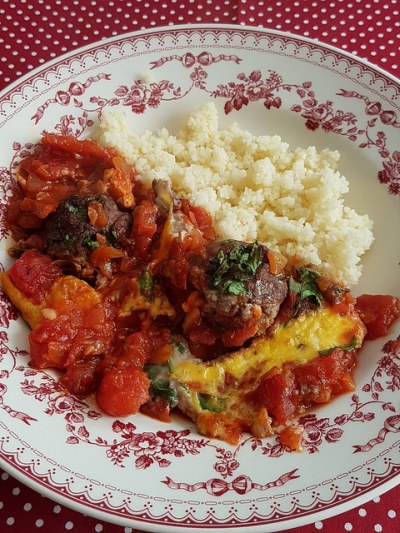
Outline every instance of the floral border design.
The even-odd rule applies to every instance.
[[[291,110],[298,113],[306,120],[306,126],[310,129],[322,128],[345,136],[352,141],[360,140],[365,142],[358,145],[362,148],[376,148],[382,160],[386,160],[386,166],[384,161],[382,170],[378,178],[381,182],[391,184],[393,180],[396,186],[398,179],[398,169],[399,155],[396,151],[391,154],[386,146],[387,139],[384,132],[376,132],[375,138],[370,131],[375,127],[378,120],[385,126],[399,127],[398,125],[397,118],[393,119],[381,108],[371,105],[371,109],[373,117],[364,129],[350,131],[356,126],[352,122],[351,113],[347,114],[340,111],[335,111],[332,102],[319,103],[312,95],[311,86],[307,87],[302,84],[302,87],[307,93],[303,96],[297,93],[301,101],[299,109],[293,109]],[[365,421],[372,420],[371,413],[361,411],[369,403],[384,404],[372,395],[373,401],[361,403],[357,396],[354,396],[352,405],[354,408],[352,414],[342,416],[350,416],[349,419],[341,423],[335,417],[334,424],[331,424],[329,419],[320,421],[315,417],[305,421],[309,428],[307,434],[311,443],[310,446],[306,448],[309,453],[315,453],[312,448],[320,446],[312,441],[318,441],[322,434],[321,442],[334,442],[340,439],[342,435],[341,430],[337,426],[343,425],[350,421],[351,416],[355,416],[356,413],[361,413],[361,416],[357,415],[360,419],[359,421]],[[275,107],[277,108],[281,105],[279,91],[286,91],[294,93],[294,89],[296,88],[301,90],[300,86],[294,86],[289,90],[282,87],[276,87],[272,93],[267,95],[257,88],[250,86],[258,83],[262,85],[270,76],[266,76],[265,79],[259,78],[259,71],[253,71],[247,76],[243,73],[238,76],[239,83],[231,82],[239,86],[244,80],[250,89],[251,98],[247,103],[242,101],[242,106],[257,100],[257,90],[259,95],[258,102],[264,98],[265,102],[264,104],[267,109]],[[148,88],[153,89],[157,92],[169,91],[171,97],[171,91],[177,88],[164,86],[152,88],[148,83],[143,86],[136,83],[130,87],[123,86],[119,95],[115,94],[119,100],[118,104],[115,102],[94,101],[90,104],[96,104],[101,109],[107,105],[114,105],[139,106],[137,97],[141,90]],[[57,126],[61,132],[70,129],[74,133],[81,136],[91,124],[90,113],[94,111],[90,109],[87,110],[83,109],[80,118],[69,115],[65,115]],[[217,457],[221,471],[221,476],[226,477],[233,476],[235,469],[235,461],[238,462],[234,455],[229,456],[223,448],[221,453],[217,451]],[[192,84],[192,88],[197,88],[209,92],[206,87],[207,74],[204,67],[205,67],[198,59],[197,63],[193,70]],[[396,417],[393,415],[386,419],[385,424],[379,432],[376,438],[378,441],[372,443],[372,447],[382,442],[387,434],[392,431],[399,431]],[[84,107],[79,105],[80,100],[75,96],[82,96],[79,94],[72,94],[74,91],[79,93],[82,89],[80,86],[71,89],[71,96],[75,99],[70,99],[69,104],[63,102],[60,94],[60,101],[50,101],[49,105],[54,103],[58,105],[69,105],[71,108],[71,101],[77,107]],[[81,426],[76,425],[74,429],[71,433],[72,438],[76,437],[79,441],[89,438]],[[380,104],[377,102],[370,102],[366,100],[366,97],[358,93],[351,93],[346,94],[339,94],[339,96],[350,98],[357,98],[364,101],[366,110],[369,104]],[[383,371],[387,377],[390,373],[386,369],[398,367],[398,363],[395,360],[398,354],[388,353],[391,364],[387,367],[382,362]],[[233,103],[234,101],[238,105],[238,92],[235,92],[237,88],[231,86],[232,92],[231,98],[226,100],[226,105],[230,101],[232,105],[232,109],[228,110],[229,113],[237,109]],[[125,434],[135,438],[135,428],[129,428],[116,426],[116,434]],[[380,375],[376,374],[371,381],[371,394],[378,394],[384,391],[376,391],[376,384],[381,383],[378,378],[382,378],[384,374]],[[58,414],[57,409],[63,411],[62,404],[56,402],[54,396],[50,401],[49,409],[53,409],[52,414]],[[7,192],[3,195],[2,176],[7,174],[10,169],[0,169],[0,186],[2,189],[0,192],[0,200],[6,196]],[[155,98],[152,103],[150,97],[146,104],[154,103],[156,108],[163,101],[162,97],[157,104],[157,94],[155,94]],[[26,383],[26,390],[32,393],[34,389],[29,389],[30,385],[37,386],[27,380]],[[259,445],[251,439],[245,442],[251,442],[251,446],[254,446],[254,451]],[[395,195],[399,194],[397,187],[389,193]],[[375,485],[376,477],[371,476],[371,486]],[[79,425],[80,420],[72,419],[68,421]],[[12,318],[12,311],[7,308],[8,316]],[[182,91],[176,94],[177,97],[182,97]],[[176,518],[169,514],[175,524]],[[14,150],[18,151],[22,149],[21,145]],[[85,406],[80,406],[83,411],[88,408]],[[21,371],[27,371],[25,367],[21,367]],[[153,460],[152,464],[158,464],[157,460]],[[294,506],[300,510],[302,505]],[[180,435],[178,439],[186,437],[184,435]],[[90,504],[90,496],[88,492],[87,496]],[[151,522],[154,518],[148,514]],[[223,522],[215,520],[215,523],[219,524]],[[175,95],[172,93],[172,98],[168,99],[174,99]],[[150,465],[142,467],[147,469]],[[388,472],[392,466],[389,464]],[[311,512],[311,507],[306,508]],[[56,389],[52,393],[57,394]],[[235,480],[233,480],[230,484],[234,484]],[[81,84],[85,90],[84,83]],[[70,444],[75,444],[71,440]],[[371,445],[371,441],[366,444]],[[6,179],[3,183],[7,184]],[[386,408],[391,411],[394,409]],[[221,98],[223,96],[214,96]],[[389,341],[393,343],[398,341]],[[268,453],[262,453],[268,456]],[[222,91],[224,87],[220,87]],[[338,128],[337,132],[334,128]],[[368,135],[366,133],[369,128]],[[362,392],[370,392],[366,390]],[[158,68],[158,65],[153,67]],[[29,374],[25,377],[30,377]],[[123,439],[118,444],[122,443]],[[307,84],[310,82],[303,82]],[[349,138],[355,136],[356,138]],[[130,94],[133,89],[132,95]]]
[[[300,83],[284,83],[282,76],[277,71],[269,71],[263,76],[262,70],[253,70],[250,74],[238,73],[235,81],[217,85],[213,90],[207,87],[207,67],[219,61],[233,61],[239,65],[241,59],[237,56],[214,56],[209,52],[203,51],[196,57],[190,51],[182,55],[163,56],[152,63],[152,69],[161,67],[170,60],[178,60],[186,70],[190,71],[188,87],[184,90],[171,81],[163,80],[157,83],[148,83],[138,78],[130,87],[123,85],[116,89],[112,98],[93,96],[89,99],[90,108],[80,98],[91,84],[102,79],[109,80],[111,75],[102,73],[94,77],[89,77],[84,83],[72,82],[66,90],[57,91],[55,97],[46,101],[36,112],[32,118],[36,124],[40,121],[48,107],[52,104],[67,106],[71,104],[82,111],[82,116],[77,119],[71,115],[65,115],[55,127],[57,132],[79,136],[94,122],[88,118],[89,114],[95,114],[99,119],[105,108],[119,105],[130,108],[132,113],[141,114],[149,108],[157,109],[162,102],[182,99],[195,88],[208,93],[212,98],[225,100],[224,109],[226,114],[237,111],[255,102],[262,102],[264,107],[268,110],[282,107],[282,92],[294,92],[301,101],[291,106],[290,110],[299,114],[305,121],[306,128],[313,131],[319,129],[346,137],[350,142],[358,142],[358,148],[376,149],[382,161],[382,167],[377,176],[380,183],[387,185],[389,194],[400,196],[400,150],[390,151],[387,146],[387,136],[383,130],[373,130],[380,124],[387,127],[400,128],[400,119],[393,110],[383,108],[381,103],[357,92],[343,89],[335,95],[347,98],[353,98],[363,101],[365,114],[367,118],[366,124],[360,127],[356,116],[353,112],[335,109],[332,101],[321,102],[317,98],[311,80]]]

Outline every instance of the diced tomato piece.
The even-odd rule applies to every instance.
[[[266,407],[268,412],[274,419],[275,425],[286,424],[296,413],[296,406],[293,400],[293,392],[295,388],[295,380],[290,375],[286,375],[280,373],[271,373],[272,375],[266,375],[261,381],[259,385],[252,395],[253,399],[257,405]]]
[[[279,436],[279,440],[282,445],[292,450],[297,451],[301,451],[302,447],[301,445],[302,441],[302,434],[300,429],[295,427],[291,427],[289,426],[280,431]]]
[[[62,315],[52,320],[48,319],[42,320],[37,327],[32,330],[29,336],[30,346],[30,355],[32,362],[34,368],[42,369],[47,368],[53,368],[64,369],[67,361],[72,343],[77,334],[78,328],[78,318],[75,313],[74,316]]]
[[[249,339],[255,336],[257,332],[257,325],[249,325],[242,328],[234,330],[229,330],[225,332],[222,336],[222,341],[225,347],[237,347],[241,346]]]
[[[135,181],[133,169],[126,162],[122,157],[116,157],[112,160],[116,168],[107,169],[104,173],[104,181],[108,184],[109,188],[108,190],[110,194],[114,199],[118,205],[124,208],[133,208],[135,205],[135,198],[133,194],[134,181]]]
[[[177,240],[172,240],[170,245],[168,259],[162,265],[162,272],[164,276],[168,277],[174,286],[180,289],[187,289],[187,281],[189,266],[188,256],[187,255]]]
[[[242,435],[242,428],[239,422],[222,413],[201,412],[196,422],[197,428],[200,433],[209,437],[217,438],[225,441],[233,445],[237,445],[239,442]]]
[[[114,149],[104,147],[89,139],[80,140],[70,135],[62,135],[49,133],[45,133],[42,139],[42,145],[49,146],[66,151],[66,152],[78,154],[84,156],[90,156],[102,160],[108,164],[112,164],[112,159],[118,155]]]
[[[78,396],[84,397],[96,390],[99,380],[99,376],[100,358],[96,357],[88,360],[81,361],[67,367],[67,371],[60,380],[61,384],[70,392]]]
[[[96,229],[101,229],[105,228],[108,222],[108,217],[106,212],[103,206],[99,201],[93,201],[89,203],[87,210],[90,222],[92,226]]]
[[[298,383],[299,388],[302,392],[302,402],[307,406],[316,403],[325,403],[330,401],[333,395],[335,395],[354,390],[354,383],[351,376],[351,370],[354,366],[356,359],[356,354],[355,350],[348,352],[336,348],[331,354],[318,357],[303,365],[298,366],[293,369],[293,373]]]
[[[112,341],[113,324],[110,316],[110,311],[102,300],[100,294],[88,284],[72,276],[64,276],[57,279],[53,284],[47,298],[49,309],[55,316],[42,319],[36,327],[30,333],[31,357],[34,368],[64,368],[84,359],[89,355],[94,356],[105,352]]]
[[[116,363],[119,368],[134,366],[142,367],[147,362],[151,355],[152,349],[152,345],[151,340],[148,335],[142,332],[135,332],[127,337],[124,344],[121,349],[120,353],[117,354],[116,359]]]
[[[135,251],[139,258],[144,259],[149,252],[150,245],[151,245],[153,238],[157,231],[157,223],[158,207],[152,202],[144,199],[141,204],[137,206],[134,212],[134,220],[132,230],[132,235],[135,240]]]
[[[267,253],[270,269],[271,274],[276,275],[280,274],[283,272],[287,262],[287,259],[282,255],[278,252],[275,252],[269,249]]]
[[[115,417],[131,415],[137,413],[142,405],[149,400],[149,390],[150,382],[146,374],[141,368],[135,367],[131,367],[123,369],[112,369],[105,373],[98,390],[96,396],[99,407],[108,414]]]
[[[216,331],[212,327],[205,323],[201,323],[201,324],[190,329],[189,336],[191,343],[198,344],[202,344],[208,346],[214,345],[218,338]]]
[[[199,228],[203,234],[205,238],[212,240],[216,238],[215,230],[213,224],[213,220],[211,214],[206,210],[200,207],[196,206],[190,206],[191,213],[193,214],[196,224]],[[192,217],[189,218],[193,221]]]
[[[387,335],[394,322],[400,317],[400,300],[399,298],[386,295],[371,295],[363,294],[356,299],[356,309],[359,313],[361,318],[367,329],[367,333],[366,338],[371,339],[375,339]]]
[[[140,412],[155,419],[159,420],[163,422],[170,422],[170,404],[165,400],[159,396],[156,396],[148,402],[142,405],[140,409]]]
[[[111,260],[121,258],[125,255],[123,251],[114,247],[105,245],[101,245],[93,251],[90,256],[90,263],[93,267],[98,268],[103,276],[108,277],[112,277],[112,265]]]
[[[15,286],[22,292],[32,301],[37,304],[42,302],[56,279],[62,276],[62,271],[53,262],[51,258],[35,250],[28,250],[14,263],[9,272],[10,277]]]

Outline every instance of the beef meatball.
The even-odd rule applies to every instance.
[[[71,260],[80,265],[85,265],[90,254],[98,245],[97,234],[103,235],[108,245],[119,246],[128,237],[131,225],[131,215],[126,212],[120,211],[117,205],[111,197],[103,195],[74,195],[63,201],[58,207],[54,214],[49,217],[44,228],[44,234],[46,242],[46,253],[54,258]]]
[[[272,324],[287,293],[288,289],[287,282],[284,276],[274,275],[270,273],[267,247],[256,243],[251,244],[233,240],[213,241],[206,246],[203,254],[193,258],[190,267],[190,281],[203,297],[205,302],[201,311],[204,318],[211,324],[219,329],[228,330],[241,328],[252,325],[257,325],[257,334],[261,334]]]

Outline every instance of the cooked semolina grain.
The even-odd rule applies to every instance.
[[[136,135],[129,130],[123,114],[105,114],[100,124],[99,142],[117,148],[136,169],[140,178],[150,185],[154,178],[170,180],[174,189],[195,204],[206,208],[212,213],[219,237],[250,241],[257,240],[287,256],[295,256],[303,263],[347,286],[355,285],[361,274],[361,257],[373,242],[372,222],[367,215],[360,215],[344,204],[343,195],[349,191],[348,181],[338,170],[339,152],[326,149],[319,151],[314,147],[292,149],[278,136],[257,136],[234,125],[227,129],[220,129],[216,107],[210,102],[189,115],[176,135],[171,135],[165,128],[155,132],[149,131]]]

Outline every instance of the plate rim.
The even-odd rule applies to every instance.
[[[296,40],[312,46],[325,49],[370,69],[400,87],[400,79],[384,69],[357,55],[315,38],[306,37],[295,33],[264,27],[241,24],[203,23],[190,24],[168,25],[130,31],[116,35],[90,43],[67,52],[33,69],[6,86],[0,93],[0,101],[31,79],[35,79],[44,71],[55,66],[66,62],[77,55],[86,53],[93,49],[109,46],[116,42],[131,39],[136,39],[142,35],[159,34],[171,31],[190,31],[207,30],[219,32],[232,31],[244,32],[249,31],[286,38],[290,40]],[[282,524],[272,523],[274,530],[267,529],[269,524],[259,525],[240,524],[208,529],[198,526],[205,531],[226,531],[241,527],[255,532],[260,531],[280,531],[284,529],[298,527],[320,520],[327,519],[352,509],[397,486],[400,482],[400,471],[387,482],[384,482],[367,493],[355,497],[346,502],[335,505],[331,508],[311,513],[307,515],[285,519]],[[5,471],[10,473],[25,485],[55,501],[78,512],[86,514],[110,523],[109,513],[101,510],[93,509],[85,504],[81,504],[61,495],[44,486],[39,490],[40,483],[26,476],[0,455],[0,465]],[[134,523],[143,530],[154,531],[153,524],[149,525],[131,518],[125,519],[115,516],[119,521],[113,519],[111,523],[130,526]],[[168,525],[158,524],[158,531],[170,531],[174,527],[182,531],[193,531],[194,526],[187,528],[178,524]],[[289,525],[292,520],[298,522],[294,525]]]
[[[165,25],[126,32],[113,36],[101,39],[95,41],[64,53],[34,68],[4,87],[0,92],[0,100],[4,98],[8,93],[14,91],[16,87],[25,82],[31,77],[35,77],[43,70],[64,62],[71,57],[89,51],[93,48],[97,48],[101,45],[107,46],[116,41],[129,39],[131,37],[136,38],[143,34],[163,33],[172,29],[177,31],[184,30],[206,30],[208,29],[216,31],[230,30],[247,31],[272,34],[277,36],[300,40],[308,44],[325,48],[374,70],[391,81],[398,85],[400,91],[400,76],[398,77],[379,66],[368,60],[324,41],[294,33],[265,27],[242,24],[204,23],[195,23],[189,24]]]

